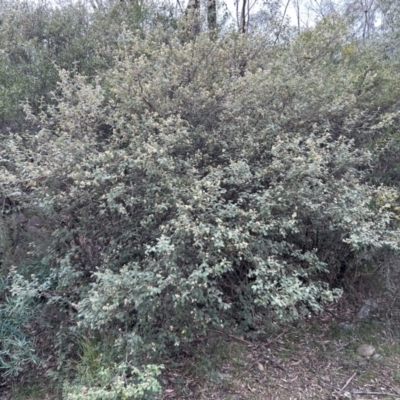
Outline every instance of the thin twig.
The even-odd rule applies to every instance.
[[[287,375],[289,374],[287,369],[282,366],[274,361],[268,358],[266,358],[266,360],[272,367],[277,368],[281,370],[287,374]]]
[[[274,45],[275,45],[279,39],[283,26],[284,21],[288,7],[290,3],[290,0],[288,0],[285,7],[283,14],[281,23],[279,27],[279,29],[276,35],[276,40],[275,38]]]
[[[344,386],[338,391],[341,392],[349,385],[349,384],[357,374],[358,373],[354,373],[346,382]]]
[[[63,302],[64,303],[68,306],[69,306],[71,310],[75,312],[79,312],[78,305],[72,302],[67,299],[57,295],[47,292],[41,292],[40,295],[43,299],[50,301],[50,300]]]
[[[353,389],[352,394],[359,395],[369,395],[382,396],[386,396],[397,397],[400,395],[391,393],[383,392],[374,392],[362,391],[354,390]]]
[[[265,346],[269,346],[271,344],[279,338],[285,333],[287,332],[284,331],[282,332],[274,338],[269,341],[265,344]]]
[[[238,341],[245,343],[249,345],[254,346],[254,343],[251,342],[236,336],[216,329],[212,329],[215,331],[221,334],[226,335]]]

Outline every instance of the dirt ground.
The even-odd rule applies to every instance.
[[[254,340],[217,330],[214,337],[194,359],[182,359],[181,364],[168,366],[162,380],[164,387],[162,399],[216,399],[221,400],[270,399],[289,400],[312,399],[393,399],[400,399],[400,293],[394,293],[378,300],[378,309],[369,319],[358,322],[355,317],[360,304],[351,304],[344,299],[321,315],[312,317],[293,326],[276,327],[276,331]],[[363,358],[357,354],[357,349],[362,343],[374,346],[377,357]],[[343,329],[339,324],[344,321],[351,323],[352,329]]]

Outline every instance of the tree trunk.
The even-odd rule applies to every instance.
[[[199,34],[200,32],[200,0],[190,0],[187,6],[185,13],[186,24],[186,28],[190,36],[195,36]]]
[[[243,0],[241,16],[241,33],[246,33],[247,24],[246,21],[246,6],[247,0]]]
[[[207,17],[208,27],[211,39],[215,39],[217,36],[217,9],[216,0],[208,0],[207,7]]]

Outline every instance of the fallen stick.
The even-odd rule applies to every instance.
[[[234,335],[230,334],[227,333],[214,328],[211,329],[223,335],[226,335],[231,338],[236,340],[247,344],[251,346],[254,346],[254,343],[251,342]]]
[[[353,389],[352,394],[359,395],[369,395],[382,396],[386,396],[397,397],[400,395],[398,394],[389,393],[383,392],[374,392],[362,391],[354,390]]]
[[[346,382],[344,386],[338,391],[341,392],[346,388],[356,375],[358,373],[354,373]]]
[[[269,346],[271,344],[279,338],[286,332],[284,331],[282,332],[274,338],[268,341],[265,345],[265,346]]]

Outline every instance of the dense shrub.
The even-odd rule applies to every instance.
[[[40,312],[35,302],[35,298],[37,294],[37,283],[35,279],[27,285],[24,285],[24,290],[20,293],[18,286],[20,275],[13,273],[14,283],[10,288],[4,280],[0,280],[0,317],[1,321],[0,330],[0,372],[1,376],[17,375],[27,367],[40,361],[35,353],[34,344],[35,339],[28,333],[28,326],[38,316]]]
[[[109,74],[93,83],[80,75],[61,70],[58,95],[42,114],[28,117],[42,128],[37,135],[16,134],[2,144],[3,177],[1,182],[3,195],[18,200],[21,207],[37,206],[46,218],[60,221],[48,253],[49,271],[48,280],[52,290],[78,303],[80,325],[93,330],[113,329],[129,346],[131,355],[158,353],[191,340],[210,326],[237,323],[243,320],[254,324],[264,313],[287,320],[320,308],[324,302],[333,300],[338,293],[323,281],[324,273],[336,269],[343,263],[364,262],[382,248],[398,249],[398,232],[393,226],[394,211],[381,199],[392,199],[396,191],[382,186],[376,188],[365,183],[371,159],[369,152],[354,147],[353,141],[346,136],[347,115],[360,116],[357,100],[340,103],[359,87],[348,86],[347,64],[332,67],[332,61],[346,44],[337,34],[338,26],[319,27],[315,51],[319,51],[318,63],[312,63],[304,54],[309,43],[301,37],[293,46],[274,47],[263,37],[228,36],[214,43],[204,34],[189,42],[182,41],[179,33],[154,31],[140,37],[124,32],[121,38],[119,60]]]
[[[261,328],[264,319],[289,321],[317,310],[340,295],[340,280],[356,266],[359,271],[379,260],[382,254],[399,250],[397,189],[379,184],[396,182],[398,167],[398,99],[400,88],[396,56],[390,57],[374,43],[362,44],[352,41],[345,24],[337,18],[324,19],[312,30],[306,30],[292,40],[280,38],[279,42],[269,34],[225,35],[212,41],[206,33],[191,38],[168,13],[156,14],[162,25],[156,29],[143,8],[123,25],[125,3],[110,3],[110,9],[99,7],[90,14],[91,23],[85,24],[86,10],[74,15],[75,6],[51,15],[43,26],[34,25],[36,38],[46,31],[49,48],[31,40],[24,49],[36,49],[29,60],[14,60],[6,50],[0,74],[6,84],[0,87],[5,120],[11,120],[23,95],[32,101],[25,109],[32,131],[15,130],[0,137],[0,202],[2,206],[0,241],[4,285],[0,289],[0,369],[5,375],[15,374],[40,360],[32,326],[57,307],[57,322],[47,320],[49,351],[59,354],[57,369],[63,382],[63,398],[155,398],[161,389],[157,381],[165,354],[172,354],[213,327]],[[51,64],[51,78],[40,91],[27,81],[36,79]],[[29,64],[39,75],[29,74],[25,83],[19,70]],[[29,232],[19,218],[41,221]],[[77,36],[61,39],[70,25]],[[104,34],[98,43],[93,39],[103,26]],[[58,53],[58,78],[52,54]],[[46,93],[45,101],[37,100],[40,93]],[[134,29],[141,31],[120,30],[120,25]],[[71,69],[75,57],[81,61]]]

